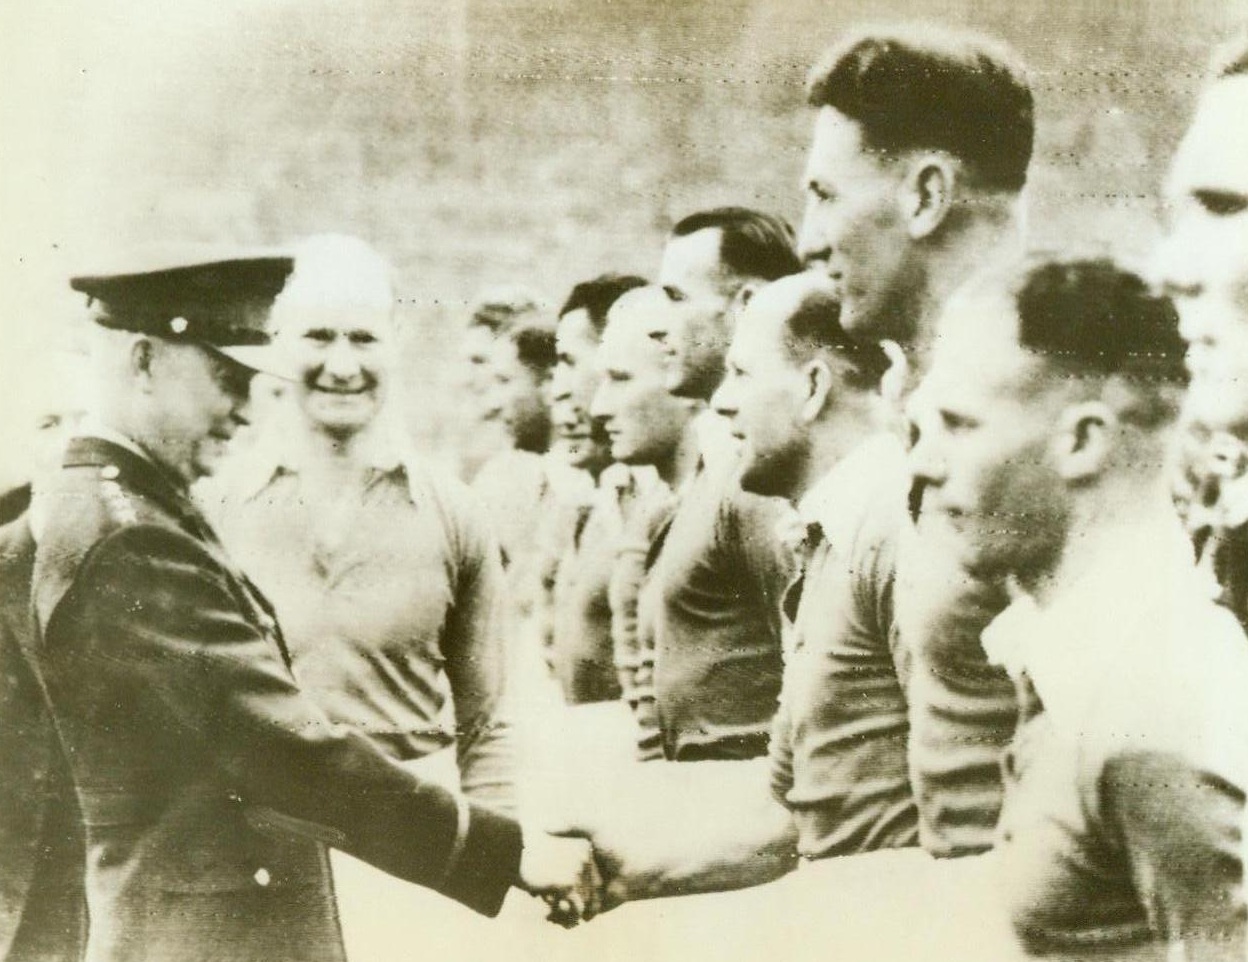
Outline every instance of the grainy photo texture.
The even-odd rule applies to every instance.
[[[12,962],[221,962],[930,960],[1248,960],[1244,877],[1248,720],[1248,7],[1223,1],[693,0],[244,0],[0,3],[0,673],[0,958]]]

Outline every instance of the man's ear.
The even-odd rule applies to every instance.
[[[129,356],[129,366],[132,374],[145,392],[150,392],[152,388],[154,366],[156,362],[156,346],[151,339],[145,336],[140,336],[135,338],[131,346]]]
[[[815,359],[808,362],[803,369],[805,396],[800,411],[800,416],[803,423],[810,424],[818,418],[830,402],[833,389],[834,374],[825,360]]]
[[[761,282],[754,280],[749,280],[742,284],[734,296],[730,305],[730,310],[733,315],[738,315],[748,304],[758,290],[763,286]]]
[[[958,174],[957,163],[945,153],[934,152],[918,155],[911,164],[903,185],[901,195],[902,211],[910,238],[917,241],[932,236],[945,221],[952,211],[955,202],[956,182]]]
[[[1057,469],[1061,477],[1069,483],[1090,480],[1101,474],[1107,465],[1112,452],[1114,432],[1117,426],[1117,417],[1111,406],[1097,400],[1070,405],[1061,412],[1055,437],[1053,452]]]

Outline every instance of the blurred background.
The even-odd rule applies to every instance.
[[[472,294],[489,283],[521,280],[558,302],[575,281],[609,269],[654,274],[664,232],[679,216],[706,205],[741,202],[801,218],[800,176],[813,115],[803,105],[803,76],[821,51],[852,24],[903,18],[971,24],[1011,41],[1031,67],[1039,101],[1039,140],[1031,187],[1032,232],[1039,242],[1110,243],[1128,253],[1145,251],[1156,231],[1158,186],[1192,106],[1209,50],[1248,21],[1248,0],[838,0],[179,0],[60,1],[0,0],[0,372],[6,386],[4,430],[22,417],[24,400],[72,375],[46,364],[47,344],[69,342],[82,305],[64,280],[128,244],[173,241],[273,243],[310,232],[345,231],[367,238],[393,260],[404,313],[418,331],[409,353],[413,429],[431,450],[453,450],[462,429],[454,394],[457,339]]]

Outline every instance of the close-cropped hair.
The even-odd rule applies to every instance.
[[[1248,75],[1248,30],[1218,47],[1213,54],[1211,61],[1210,75],[1215,80],[1238,76]]]
[[[1177,395],[1189,380],[1185,359],[1187,345],[1180,334],[1178,313],[1168,297],[1155,293],[1140,276],[1106,257],[1086,258],[1037,255],[1018,268],[1011,286],[1019,323],[1019,344],[1075,378],[1116,378],[1130,386],[1137,402],[1123,416],[1142,427],[1155,427],[1175,417]]]
[[[771,281],[799,272],[803,267],[796,251],[796,235],[791,225],[781,217],[742,207],[726,206],[697,212],[681,219],[672,230],[672,237],[684,237],[705,229],[718,229],[721,233],[720,259],[723,265],[740,278]]]
[[[840,324],[840,301],[831,291],[817,288],[805,293],[797,307],[786,321],[784,332],[785,348],[793,362],[803,363],[820,354],[832,355],[846,366],[845,383],[853,389],[865,391],[877,389],[891,362],[887,354],[877,342],[854,339]]]
[[[556,363],[556,344],[555,333],[548,325],[534,324],[523,324],[507,331],[506,336],[510,338],[515,346],[518,359],[538,380],[544,380],[550,376]]]
[[[615,273],[606,273],[592,279],[576,284],[572,289],[558,313],[559,318],[580,308],[585,311],[596,334],[601,337],[606,325],[608,312],[617,299],[628,291],[645,285],[647,281],[640,276]]]
[[[539,315],[543,312],[539,297],[532,291],[520,285],[504,285],[484,291],[473,304],[469,326],[483,326],[496,335],[504,333],[517,326],[531,315]]]
[[[1033,150],[1035,130],[1033,93],[1019,60],[1004,44],[968,31],[923,26],[880,29],[856,34],[832,49],[812,71],[808,81],[808,102],[815,107],[831,107],[860,125],[865,147],[892,156],[913,150],[943,150],[964,162],[971,176],[986,188],[1019,192],[1024,186]]]

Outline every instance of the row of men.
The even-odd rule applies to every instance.
[[[805,860],[850,866],[879,849],[910,848],[1001,874],[1019,944],[1032,954],[1183,949],[1192,957],[1243,957],[1244,906],[1239,831],[1248,767],[1237,696],[1248,680],[1248,646],[1234,617],[1216,604],[1175,508],[1170,456],[1182,406],[1223,444],[1182,505],[1237,615],[1234,525],[1209,526],[1211,486],[1234,501],[1225,448],[1243,412],[1239,331],[1248,328],[1248,196],[1239,116],[1248,99],[1248,50],[1219,64],[1169,181],[1175,221],[1158,263],[1167,297],[1109,258],[1023,258],[1022,199],[1034,136],[1032,93],[1012,54],[982,37],[896,31],[852,37],[815,69],[809,91],[816,118],[800,240],[777,218],[733,207],[685,218],[666,243],[657,284],[611,276],[575,288],[551,338],[525,324],[486,324],[500,386],[553,371],[560,456],[598,485],[568,521],[513,471],[483,469],[476,485],[497,522],[485,523],[466,494],[420,465],[394,424],[393,294],[382,262],[362,244],[329,238],[303,244],[296,258],[252,258],[74,279],[95,307],[100,396],[63,460],[5,530],[5,571],[17,600],[8,627],[31,697],[56,723],[39,768],[55,771],[63,748],[86,836],[90,958],[334,958],[341,950],[322,845],[334,846],[491,913],[512,883],[549,897],[554,918],[569,924],[627,900],[762,884]],[[514,664],[503,641],[520,621],[549,622],[550,658],[569,702],[627,700],[643,757],[691,764],[639,766],[635,805],[574,804],[552,836],[518,826],[506,692]],[[192,503],[187,487],[213,471],[248,410],[251,373],[267,368],[293,381],[294,420],[259,436],[245,470]],[[77,929],[71,900],[28,896],[57,875],[49,863],[27,872],[10,951]],[[433,788],[418,762],[454,741],[463,794]],[[572,532],[552,573],[539,561],[533,515]],[[703,796],[733,817],[665,820],[681,800]],[[533,408],[500,402],[523,448]],[[455,735],[439,727],[443,672],[453,695]],[[552,582],[555,618],[542,617],[543,593],[524,580]],[[853,903],[836,871],[810,877]],[[265,346],[270,319],[286,351]],[[66,835],[51,817],[43,839]]]

